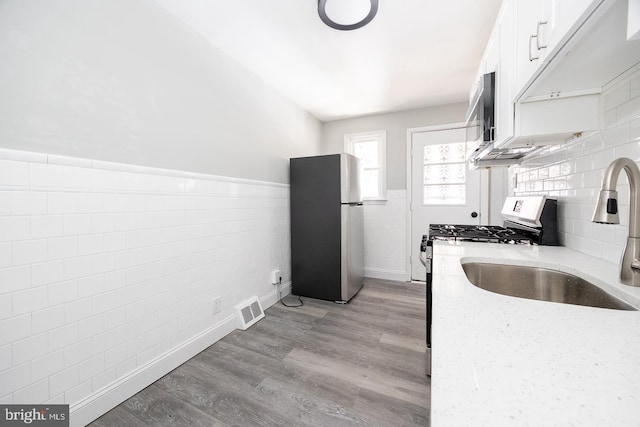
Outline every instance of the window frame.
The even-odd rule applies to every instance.
[[[344,136],[344,151],[355,156],[355,144],[363,142],[369,142],[374,141],[377,143],[378,155],[378,166],[375,168],[368,168],[368,170],[378,170],[378,197],[363,197],[364,201],[387,201],[387,178],[386,167],[387,163],[386,154],[386,130],[379,130],[377,131],[371,131],[346,134]]]

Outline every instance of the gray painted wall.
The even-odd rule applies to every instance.
[[[322,135],[322,152],[327,153],[332,153],[344,151],[344,134],[380,130],[387,130],[387,186],[388,190],[406,189],[407,169],[406,159],[407,137],[407,129],[418,127],[464,122],[467,107],[467,103],[449,105],[384,114],[367,116],[324,123]]]
[[[0,147],[151,166],[278,182],[288,182],[288,157],[319,153],[322,123],[284,97],[233,60],[219,52],[180,21],[150,0],[56,0],[2,0],[0,7]]]

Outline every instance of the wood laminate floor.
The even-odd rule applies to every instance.
[[[425,374],[424,350],[425,344],[425,285],[421,284],[366,279],[364,286],[349,304],[343,305],[303,297],[304,307],[288,308],[278,303],[267,310],[265,318],[246,331],[235,331],[93,422],[93,427],[132,426],[386,426],[427,426],[429,422],[430,383]],[[291,303],[298,302],[289,296],[285,301]]]

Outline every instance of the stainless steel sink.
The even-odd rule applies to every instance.
[[[577,276],[555,270],[535,267],[472,262],[462,264],[465,273],[470,282],[480,288],[493,292],[505,295],[530,299],[612,309],[623,310],[637,310],[637,309],[602,290],[595,285]]]

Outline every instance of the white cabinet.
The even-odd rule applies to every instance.
[[[515,32],[517,0],[504,0],[497,22],[497,47],[498,56],[495,70],[496,74],[495,111],[496,121],[495,140],[494,145],[497,149],[502,146],[514,136],[514,99],[516,83],[516,69],[515,65],[516,39],[512,36]]]
[[[588,17],[591,13],[603,0],[517,0],[516,37],[517,41],[516,80],[516,95],[522,95],[573,34]]]
[[[634,18],[627,14],[639,0],[504,0],[477,75],[495,70],[495,108],[496,126],[494,144],[480,154],[486,160],[505,159],[509,161],[517,158],[509,155],[525,152],[521,148],[561,143],[585,133],[602,129],[601,92],[603,87],[640,67],[640,40],[628,40],[629,28],[633,34]]]
[[[515,36],[516,38],[516,87],[520,90],[528,86],[534,75],[543,62],[543,57],[547,51],[544,44],[546,24],[547,20],[544,16],[544,0],[517,0],[517,11]]]

